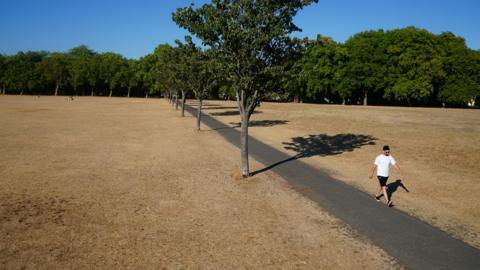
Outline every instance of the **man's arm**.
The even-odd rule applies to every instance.
[[[403,171],[401,170],[398,164],[395,164],[394,166],[400,173],[403,178],[404,176]]]
[[[371,179],[372,178],[374,174],[376,169],[377,169],[377,165],[375,164],[372,169],[372,171],[369,177]]]

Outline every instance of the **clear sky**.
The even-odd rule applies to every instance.
[[[171,14],[176,8],[188,5],[192,0],[40,0],[0,0],[0,53],[9,54],[29,50],[65,51],[76,46],[83,44],[99,52],[111,51],[119,53],[129,58],[137,58],[151,52],[159,43],[173,43],[175,39],[181,39],[188,33],[178,28],[171,20]],[[318,4],[310,6],[298,13],[294,21],[304,31],[294,36],[315,38],[318,33],[342,42],[360,31],[376,29],[391,29],[412,26],[424,28],[436,34],[447,30],[465,38],[469,47],[477,50],[480,49],[480,0],[359,0],[320,0]],[[210,1],[206,0],[194,0],[197,6]]]

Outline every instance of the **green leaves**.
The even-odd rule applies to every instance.
[[[55,85],[55,86],[58,91],[58,88],[64,86],[68,84],[69,76],[69,66],[68,59],[66,55],[61,53],[52,53],[42,60],[39,66],[40,71],[42,75],[43,81],[47,84],[51,85]]]
[[[5,59],[4,64],[5,69],[3,82],[9,89],[14,90],[18,93],[22,93],[25,91],[29,91],[33,92],[42,83],[41,80],[40,64],[43,59],[48,54],[45,52],[32,52],[20,52],[12,56]]]
[[[346,97],[346,93],[341,91],[340,84],[344,76],[345,63],[347,62],[347,50],[342,46],[331,39],[319,35],[316,41],[309,42],[308,47],[303,57],[300,61],[301,70],[298,74],[297,80],[305,80],[304,84],[306,89],[305,97],[312,99],[317,98],[326,99],[330,101],[338,97],[342,98]]]
[[[173,20],[179,25],[198,37],[205,45],[216,51],[219,60],[233,89],[238,92],[243,90],[246,100],[252,100],[250,104],[244,103],[245,106],[256,104],[258,99],[268,91],[272,91],[274,79],[278,74],[278,69],[274,67],[281,65],[288,56],[292,43],[289,34],[300,29],[293,24],[293,17],[298,10],[309,4],[318,1],[263,1],[232,0],[228,1],[214,1],[210,4],[206,4],[196,10],[191,6],[178,9],[173,15]]]

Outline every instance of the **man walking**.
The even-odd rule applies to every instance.
[[[390,165],[394,166],[403,176],[403,174],[393,157],[390,153],[390,149],[388,145],[384,145],[383,148],[383,153],[377,156],[375,160],[373,169],[369,178],[371,179],[376,169],[377,173],[377,177],[379,182],[377,193],[375,197],[377,201],[380,201],[380,197],[383,195],[385,198],[386,203],[389,207],[393,206],[391,201],[388,196],[386,184],[389,176]]]

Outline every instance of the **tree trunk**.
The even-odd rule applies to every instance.
[[[181,116],[184,117],[185,104],[186,100],[186,96],[184,91],[182,91],[182,96],[181,111]]]
[[[197,99],[199,104],[198,103],[197,116],[197,130],[200,131],[201,117],[202,108],[202,104],[203,100],[201,99]]]
[[[112,97],[113,91],[113,89],[110,89],[109,97]]]
[[[342,105],[346,105],[346,101],[345,98],[342,98]]]
[[[91,96],[94,96],[94,87],[92,87],[91,90]]]
[[[145,95],[145,99],[148,99],[148,91]]]
[[[59,85],[57,82],[55,89],[54,95],[57,96],[58,95]]]
[[[23,90],[21,90],[20,95],[23,95]]]
[[[298,95],[295,95],[293,101],[295,103],[300,103],[300,99]]]
[[[2,94],[3,93],[4,96],[6,93],[6,87],[4,85],[3,90]]]
[[[130,97],[130,93],[131,87],[128,87],[127,97],[129,98]]]
[[[364,93],[363,105],[366,106],[368,105],[368,95],[366,90]]]
[[[241,117],[241,137],[240,135],[241,151],[242,175],[245,178],[249,176],[249,170],[248,149],[248,119],[247,112],[246,113],[245,111]]]
[[[178,90],[175,96],[175,109],[178,110],[179,103],[178,98]]]

